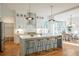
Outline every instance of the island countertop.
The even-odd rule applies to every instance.
[[[17,35],[22,39],[41,39],[45,38],[43,39],[48,38],[54,38],[60,36],[62,35],[53,35],[55,36],[51,35],[36,35],[32,36],[28,35]]]

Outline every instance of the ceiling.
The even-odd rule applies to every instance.
[[[50,14],[50,6],[53,5],[53,11],[52,9],[53,13],[54,14],[58,13],[67,9],[70,9],[71,8],[79,5],[78,3],[32,3],[30,4],[31,6],[31,11],[37,13],[39,12],[40,14],[40,12],[43,13],[41,12],[46,13]],[[28,11],[28,9],[29,3],[4,3],[3,5],[12,10],[15,10],[17,13],[18,11],[22,12],[25,11],[23,12]]]

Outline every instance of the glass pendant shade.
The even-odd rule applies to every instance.
[[[35,18],[29,17],[25,18],[28,20],[33,20]]]

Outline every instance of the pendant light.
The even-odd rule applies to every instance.
[[[50,9],[51,7],[51,13],[49,21],[55,21],[54,18],[52,11],[53,6],[51,4]]]
[[[29,8],[28,17],[26,17],[27,21],[28,19],[29,21],[35,19],[30,15],[32,14],[31,11],[31,5],[29,3],[29,7],[28,10]]]
[[[70,21],[68,27],[68,31],[71,32],[72,30],[72,15],[70,15]]]
[[[72,15],[70,15],[70,18],[69,27],[72,27]]]

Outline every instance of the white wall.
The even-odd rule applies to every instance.
[[[12,11],[12,10],[9,9],[6,5],[2,4],[2,17],[13,17],[14,15]]]
[[[14,23],[14,11],[9,9],[6,5],[2,4],[0,4],[0,16],[2,21],[6,23]]]
[[[79,31],[79,8],[77,9],[76,9],[63,13],[56,16],[55,17],[56,20],[65,21],[66,22],[66,26],[69,24],[70,20],[70,15],[72,15],[72,23],[74,24],[73,27],[73,33],[76,29],[77,30]]]
[[[21,29],[22,28],[25,32],[34,31],[35,32],[34,28],[35,29],[36,28],[32,25],[28,25],[27,23],[27,19],[26,21],[25,17],[21,17],[19,16],[17,17],[16,15],[16,22],[15,20],[16,24],[15,27],[16,25],[16,30],[19,29],[19,25]]]
[[[35,31],[32,29],[36,29],[32,26],[30,27],[28,24],[27,26],[27,20],[25,18],[27,17],[18,17],[16,16],[16,27],[17,29],[20,25],[22,29],[23,27],[24,31]],[[42,17],[43,15],[44,19],[38,19],[36,18],[36,28],[39,28],[44,27],[45,24],[44,24],[47,20],[47,16],[45,15],[48,15],[44,12],[38,11],[40,12],[36,13],[37,14],[35,15],[40,17],[41,16]],[[18,10],[20,11],[16,11],[16,15],[17,13],[19,14],[23,14],[24,15],[25,14],[26,16],[28,11]],[[29,28],[27,27],[29,26]]]
[[[7,7],[6,5],[2,4],[0,4],[0,16],[1,20],[0,18],[1,22],[2,22],[6,25],[4,25],[5,29],[4,27],[5,31],[4,32],[5,36],[4,34],[5,37],[10,37],[14,36],[14,32],[13,34],[14,30],[14,26],[13,28],[14,25],[11,24],[14,24],[14,12]]]

